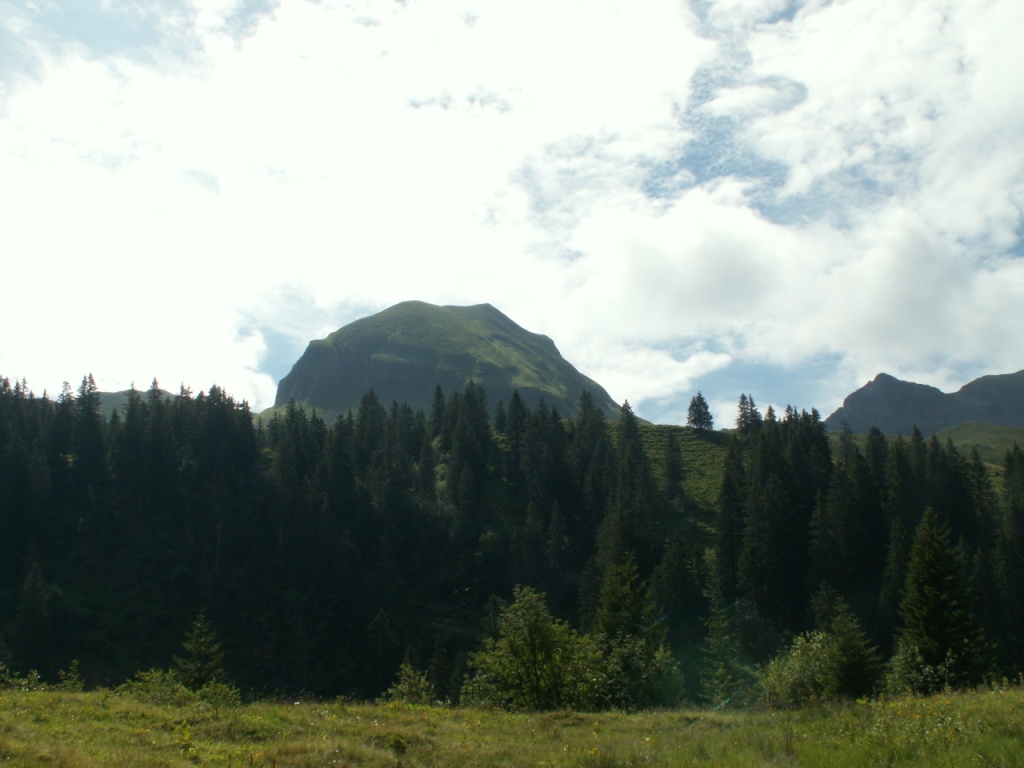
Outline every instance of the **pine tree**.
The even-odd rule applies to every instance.
[[[762,489],[749,499],[738,562],[737,584],[741,593],[752,600],[762,618],[780,628],[789,629],[795,624],[795,605],[799,600],[799,594],[793,587],[792,573],[805,565],[797,547],[792,546],[786,535],[792,512],[787,498],[785,485],[777,475],[773,474],[767,478]]]
[[[687,425],[698,431],[704,431],[713,429],[713,419],[709,409],[708,403],[700,391],[691,399],[688,410]]]
[[[512,393],[506,413],[505,431],[506,441],[506,447],[504,459],[504,469],[505,479],[513,488],[518,490],[522,488],[524,481],[524,456],[526,436],[530,419],[530,414],[517,390]]]
[[[972,608],[963,552],[958,545],[952,545],[949,524],[940,523],[935,512],[928,508],[915,532],[900,610],[902,623],[892,664],[891,686],[897,690],[910,688],[919,692],[931,692],[948,685],[957,687],[977,683],[986,669],[986,652],[982,632]]]
[[[867,635],[854,614],[841,598],[836,604],[835,615],[831,622],[830,632],[836,643],[837,653],[835,672],[837,679],[837,690],[842,695],[854,698],[872,693],[879,681],[882,670],[882,659],[878,648],[871,644]]]
[[[428,706],[436,699],[436,690],[425,672],[419,669],[416,661],[414,652],[407,651],[402,663],[399,668],[394,681],[384,694],[382,698],[386,701],[396,703],[419,706]]]
[[[612,638],[621,635],[644,636],[656,623],[656,612],[646,593],[646,583],[641,580],[635,555],[629,551],[621,561],[606,569],[598,608],[594,620],[594,630]]]
[[[724,581],[719,571],[721,567],[717,552],[713,549],[704,554],[709,581],[707,595],[710,605],[706,628],[707,632],[701,676],[701,694],[704,700],[716,708],[740,705],[746,686],[746,676],[741,662],[739,642],[734,629],[731,609],[726,605],[719,587]]]
[[[175,670],[181,683],[190,689],[197,690],[211,684],[226,684],[227,677],[224,667],[224,656],[219,640],[202,610],[191,625],[182,644],[184,655],[174,657]]]
[[[1006,507],[995,545],[995,579],[1002,606],[1001,619],[998,623],[998,642],[1001,660],[1004,666],[1012,670],[1024,670],[1024,455],[1018,445],[1014,445],[1005,455],[1003,480],[1005,489]]]
[[[633,710],[671,702],[681,686],[681,674],[664,645],[665,632],[661,618],[650,596],[647,583],[641,580],[633,553],[628,553],[623,560],[607,569],[595,618],[593,630],[604,659],[607,704],[618,709]]]
[[[763,419],[758,409],[752,396],[745,394],[741,394],[738,406],[736,425],[737,430],[742,434],[749,434],[758,430],[763,425]]]
[[[49,665],[54,643],[53,624],[50,605],[54,590],[45,580],[37,562],[32,561],[29,567],[23,583],[13,629],[14,656],[19,665],[26,670],[31,669],[45,673],[49,671]]]
[[[445,423],[445,416],[446,402],[443,391],[440,385],[436,385],[433,397],[430,415],[428,425],[431,439],[441,436]]]
[[[746,497],[746,479],[741,444],[734,439],[726,456],[720,491],[716,508],[716,543],[717,559],[714,571],[718,582],[715,587],[726,604],[730,604],[736,599],[740,554],[743,544]]]

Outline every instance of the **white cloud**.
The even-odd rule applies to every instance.
[[[166,386],[219,384],[263,408],[274,396],[267,360],[316,336],[409,297],[453,305],[490,302],[524,326],[552,337],[569,360],[622,398],[676,418],[705,377],[733,366],[773,366],[794,372],[825,356],[835,356],[834,385],[801,383],[836,399],[881,370],[937,379],[1021,368],[1024,344],[999,331],[1021,321],[1022,264],[1007,254],[1017,244],[1024,193],[1024,110],[1015,81],[1024,58],[1010,31],[1021,27],[1023,8],[1010,0],[971,3],[863,0],[833,3],[735,0],[694,4],[696,16],[676,2],[553,4],[533,0],[484,7],[466,0],[400,4],[385,0],[346,3],[240,2],[167,4],[172,23],[121,13],[119,29],[139,28],[137,38],[95,40],[63,32],[26,3],[0,16],[0,30],[23,41],[17,58],[0,61],[0,204],[10,262],[0,296],[9,315],[32,320],[3,332],[0,373],[27,376],[40,387],[92,370],[106,389],[159,377]],[[704,392],[715,403],[736,399]]]

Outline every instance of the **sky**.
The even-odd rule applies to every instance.
[[[406,299],[449,305],[492,304],[526,329],[550,336],[567,359],[645,419],[684,424],[690,399],[701,390],[720,427],[732,426],[740,393],[767,407],[831,411],[879,372],[953,391],[975,377],[1024,369],[1024,99],[1022,95],[1024,4],[1018,0],[586,0],[124,0],[1,0],[0,31],[0,374],[53,397],[91,372],[102,390],[220,386],[258,411],[273,405],[277,385],[311,340]]]

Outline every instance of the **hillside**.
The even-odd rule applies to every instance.
[[[284,407],[291,401],[316,410],[329,419],[357,408],[363,395],[371,388],[386,406],[395,401],[429,412],[438,384],[446,394],[463,389],[471,380],[485,388],[492,407],[499,401],[507,403],[515,390],[529,407],[535,407],[541,399],[565,416],[575,415],[581,393],[589,390],[600,410],[609,418],[618,417],[619,407],[601,385],[580,373],[563,358],[549,337],[527,331],[489,304],[463,307],[439,306],[411,300],[354,322],[319,340],[312,341],[286,377],[280,382],[274,408]]]
[[[1024,445],[1024,429],[983,422],[967,422],[944,429],[936,435],[940,441],[950,440],[963,454],[967,455],[975,449],[982,461],[1000,470],[1002,469],[1006,455],[1015,445]]]
[[[1007,427],[1024,428],[1024,370],[1017,373],[985,376],[970,382],[956,392],[947,394],[934,387],[900,380],[884,373],[848,396],[841,407],[824,421],[830,431],[840,431],[845,421],[853,433],[864,433],[875,427],[887,434],[910,435],[916,426],[926,436],[969,422],[984,422]]]

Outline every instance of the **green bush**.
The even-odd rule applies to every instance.
[[[424,673],[415,669],[410,662],[403,662],[400,666],[395,682],[391,685],[382,698],[388,702],[400,703],[414,705],[429,705],[435,700],[435,689]]]
[[[828,632],[816,631],[803,634],[796,638],[788,651],[771,661],[764,669],[761,684],[763,702],[771,706],[794,706],[817,701],[858,698],[872,693],[878,684],[882,667],[878,649],[871,645],[856,619],[846,606],[840,603]]]
[[[645,638],[632,635],[620,635],[610,641],[602,635],[597,637],[602,653],[602,701],[605,708],[633,711],[658,706],[673,706],[679,703],[683,688],[683,675],[670,651],[662,645],[654,645]]]
[[[211,709],[216,718],[222,709],[239,705],[241,701],[240,691],[235,687],[227,683],[219,682],[210,682],[195,691],[196,700],[200,707]]]
[[[81,678],[79,672],[79,664],[78,660],[73,660],[70,664],[68,670],[58,670],[58,683],[54,686],[57,690],[69,692],[80,692],[84,690],[84,683]]]
[[[146,703],[167,706],[191,706],[198,702],[197,693],[184,685],[172,670],[151,669],[137,673],[135,677],[115,688],[115,692]]]
[[[569,708],[591,710],[600,708],[600,698],[605,686],[600,649],[593,639],[580,635],[564,621],[553,619],[546,606],[544,595],[528,587],[517,587],[513,602],[498,617],[498,638],[488,638],[483,649],[471,655],[469,662],[471,674],[463,689],[462,704],[504,707],[510,709],[533,711]]]
[[[164,706],[189,707],[212,710],[215,718],[223,708],[241,704],[241,696],[239,690],[229,684],[218,682],[210,682],[197,689],[193,689],[185,685],[174,670],[149,669],[138,673],[132,678],[114,689],[115,693],[127,696],[142,702]]]
[[[32,691],[43,690],[48,687],[41,677],[37,670],[30,670],[23,675],[19,675],[13,671],[4,663],[0,661],[0,689],[15,689],[25,691]]]
[[[835,673],[837,645],[831,635],[818,631],[798,635],[787,652],[769,662],[764,669],[761,682],[764,702],[771,706],[793,706],[813,701],[833,699],[838,697],[838,681]]]

